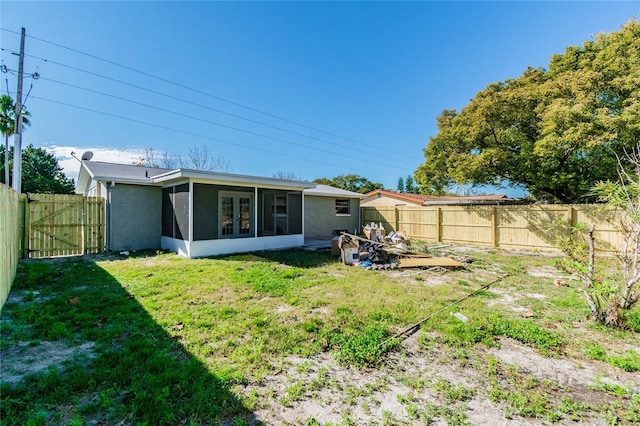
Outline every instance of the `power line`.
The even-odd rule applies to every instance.
[[[215,99],[276,119],[334,137],[359,144],[363,144],[362,142],[317,128],[264,111],[215,95],[166,79],[144,71],[110,60],[73,48],[30,35],[29,38],[61,48],[100,61],[158,80],[175,86],[184,89]],[[0,28],[0,30],[16,34],[19,34],[11,29]],[[373,148],[386,149],[386,147],[380,147],[368,145]]]
[[[255,120],[236,114],[231,113],[215,108],[195,102],[141,86],[111,77],[69,65],[32,55],[24,55],[31,58],[38,59],[56,65],[114,82],[171,99],[229,116],[243,120],[256,124],[285,132],[295,135],[319,141],[342,148],[342,144],[329,141],[325,139],[319,138],[294,131],[281,127]],[[399,163],[410,164],[409,162],[394,157],[389,160]],[[66,83],[57,82],[61,85]],[[55,82],[54,80],[49,80]]]
[[[298,160],[332,166],[336,166],[337,164],[297,156],[268,150],[248,145],[199,134],[183,130],[144,121],[90,108],[71,104],[38,96],[32,96],[32,99],[36,99],[81,110],[103,115],[141,124],[152,127],[199,138],[209,140],[252,150],[269,154],[282,156]],[[395,175],[379,173],[386,176],[395,177]]]
[[[294,142],[279,138],[227,125],[213,121],[195,117],[191,115],[178,112],[118,96],[84,87],[43,77],[39,77],[43,80],[66,86],[126,102],[167,113],[197,121],[218,126],[232,130],[272,140],[294,146],[296,146],[332,155],[341,155],[341,153],[329,151],[299,143]],[[369,161],[370,164],[375,164],[405,170],[398,166],[391,166],[385,163],[374,161]]]

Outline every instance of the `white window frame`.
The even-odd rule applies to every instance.
[[[351,200],[347,198],[348,199],[340,199],[336,198],[335,201],[335,215],[338,216],[342,217],[351,216]],[[346,207],[347,209],[347,213],[339,213],[338,210],[339,209],[338,202],[341,202],[340,201],[344,202],[345,200],[347,203]],[[345,207],[343,206],[339,208],[343,209]]]

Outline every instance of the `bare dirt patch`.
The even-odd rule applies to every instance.
[[[558,279],[567,280],[578,279],[554,267],[549,265],[546,265],[542,267],[528,267],[527,270],[528,275],[535,278],[548,278],[553,280]]]
[[[593,360],[585,360],[578,362],[574,360],[561,358],[550,358],[542,356],[533,349],[519,344],[510,339],[500,339],[500,349],[490,348],[489,353],[504,363],[516,366],[523,372],[541,380],[551,380],[559,385],[570,389],[585,388],[596,388],[601,382],[628,388],[634,393],[640,393],[640,384],[637,373],[628,373],[612,367],[606,363]]]
[[[93,350],[94,342],[87,342],[79,346],[71,347],[60,341],[44,341],[39,343],[30,343],[22,342],[10,348],[3,348],[0,353],[0,357],[2,361],[3,368],[0,369],[0,382],[4,383],[13,384],[19,383],[27,376],[31,374],[46,370],[52,367],[63,369],[65,363],[83,356],[85,361],[91,360],[94,356]]]
[[[575,400],[591,404],[601,403],[610,398],[596,388],[602,382],[631,388],[636,393],[640,391],[640,385],[635,374],[626,373],[598,361],[578,363],[570,359],[544,357],[532,349],[508,338],[500,339],[500,348],[478,349],[466,360],[457,359],[438,345],[428,349],[420,347],[415,334],[402,343],[401,350],[390,355],[380,368],[362,370],[339,365],[328,352],[308,359],[291,357],[283,360],[280,372],[247,386],[239,386],[236,391],[246,396],[253,394],[257,399],[254,413],[257,420],[273,425],[326,423],[363,425],[376,424],[451,424],[447,413],[457,413],[473,424],[512,425],[536,425],[549,424],[548,419],[526,418],[513,415],[503,402],[492,402],[488,396],[486,376],[478,373],[488,356],[494,357],[504,366],[511,366],[524,375],[530,375],[556,389],[548,397],[560,399],[569,396]],[[471,397],[454,400],[437,388],[442,383],[466,390]],[[580,419],[570,422],[576,425],[591,425],[606,424],[605,419],[586,412]]]

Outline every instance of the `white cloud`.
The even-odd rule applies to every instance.
[[[125,164],[131,164],[143,157],[146,152],[142,149],[126,149],[124,150],[112,148],[96,147],[78,147],[51,145],[45,144],[41,146],[55,156],[67,177],[77,179],[81,163],[71,155],[72,151],[76,157],[80,158],[86,151],[90,151],[94,154],[91,160],[98,161]]]

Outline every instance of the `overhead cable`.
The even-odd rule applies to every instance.
[[[191,115],[174,111],[122,97],[76,85],[43,77],[39,77],[43,80],[85,91],[103,96],[112,98],[159,111],[171,114],[185,118],[221,127],[255,136],[272,140],[290,145],[333,155],[341,155],[342,153],[333,151],[329,151],[315,147],[275,137],[228,125],[205,119],[195,117]],[[370,164],[377,164],[382,166],[391,167],[399,169],[404,169],[398,166],[391,166],[386,163],[373,161],[369,161]]]
[[[155,75],[105,58],[57,43],[37,37],[31,35],[27,35],[29,38],[61,48],[115,66],[173,85],[177,87],[191,91],[238,107],[295,125],[301,127],[354,143],[363,144],[363,142],[320,129],[316,127],[311,126],[274,114],[255,108],[215,95]],[[11,33],[18,34],[16,31],[0,28],[0,30],[6,31]],[[366,145],[375,148],[386,149],[386,147],[378,147],[368,144]]]
[[[295,135],[322,142],[342,148],[344,145],[320,138],[291,130],[278,126],[273,125],[215,108],[182,98],[174,96],[155,90],[97,73],[69,65],[39,57],[31,55],[25,55],[25,56],[46,61],[46,62],[107,80],[131,87],[170,99],[178,101],[222,114],[266,127],[281,131]],[[390,160],[406,164],[410,163],[399,158],[391,158]],[[384,164],[389,165],[388,162]]]
[[[248,145],[221,139],[196,133],[144,121],[90,108],[71,104],[38,96],[32,96],[31,98],[90,112],[112,117],[169,131],[208,140],[249,149],[256,151],[290,158],[307,162],[311,162],[336,167],[338,163],[331,163],[313,159],[268,150]],[[395,175],[380,173],[382,175],[395,177]],[[353,167],[353,164],[349,164],[349,167]]]

